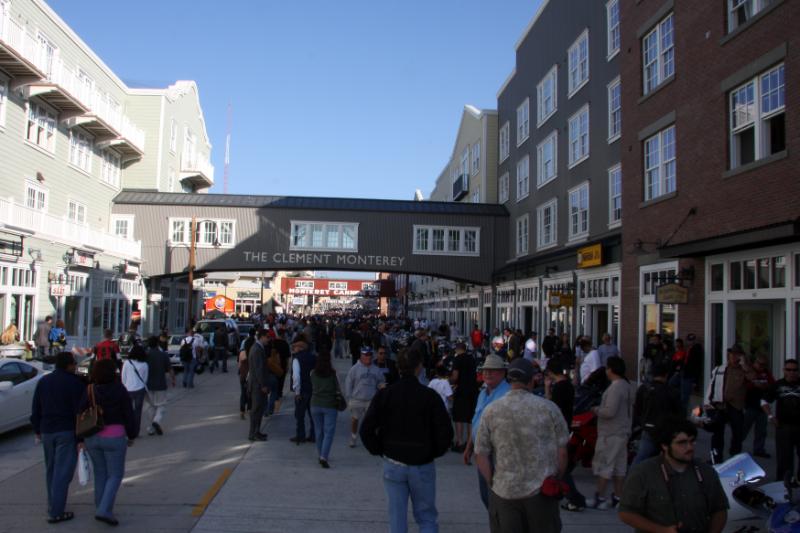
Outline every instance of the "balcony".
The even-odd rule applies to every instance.
[[[453,184],[453,201],[457,201],[467,195],[469,188],[469,174],[460,174],[456,180]]]
[[[45,75],[36,65],[32,58],[36,57],[39,46],[39,42],[30,33],[26,32],[18,22],[9,17],[4,19],[0,17],[0,68],[15,78],[22,80],[41,80]]]
[[[34,209],[17,203],[10,199],[0,198],[0,224],[16,230],[24,230],[33,234],[38,237],[46,238],[62,244],[101,250],[105,253],[133,260],[141,260],[141,242],[121,238],[106,232]]]
[[[186,180],[196,188],[202,189],[211,187],[214,183],[214,168],[208,159],[197,157],[192,158],[185,158],[181,163],[181,168],[179,178],[182,181]]]

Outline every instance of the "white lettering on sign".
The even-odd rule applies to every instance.
[[[272,253],[264,251],[244,251],[244,262],[254,263],[295,264],[329,266],[380,266],[401,268],[407,258],[403,256],[369,255],[343,254],[303,252],[276,252]]]

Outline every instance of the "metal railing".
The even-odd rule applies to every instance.
[[[184,159],[181,164],[181,172],[186,173],[200,173],[208,179],[213,185],[214,177],[214,167],[208,159],[196,156],[193,158],[182,158]]]

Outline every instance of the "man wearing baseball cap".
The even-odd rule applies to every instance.
[[[349,444],[351,448],[356,446],[358,435],[359,422],[363,417],[372,399],[380,388],[386,385],[383,372],[372,363],[373,352],[371,347],[364,345],[360,351],[360,359],[351,368],[347,376],[345,386],[345,393],[348,399],[348,404],[351,414],[351,436]]]
[[[553,402],[532,394],[534,371],[533,363],[523,358],[515,358],[508,367],[508,374],[511,390],[485,409],[477,431],[475,449],[478,468],[490,487],[489,500],[490,528],[491,533],[527,531],[560,532],[561,526],[558,499],[541,493],[546,478],[562,477],[567,463],[566,446],[569,434],[563,415]]]

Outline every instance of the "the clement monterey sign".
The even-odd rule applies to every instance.
[[[382,267],[402,267],[406,260],[406,256],[372,255],[344,254],[340,253],[298,252],[244,251],[243,254],[245,263],[264,263],[285,264],[330,267]]]

